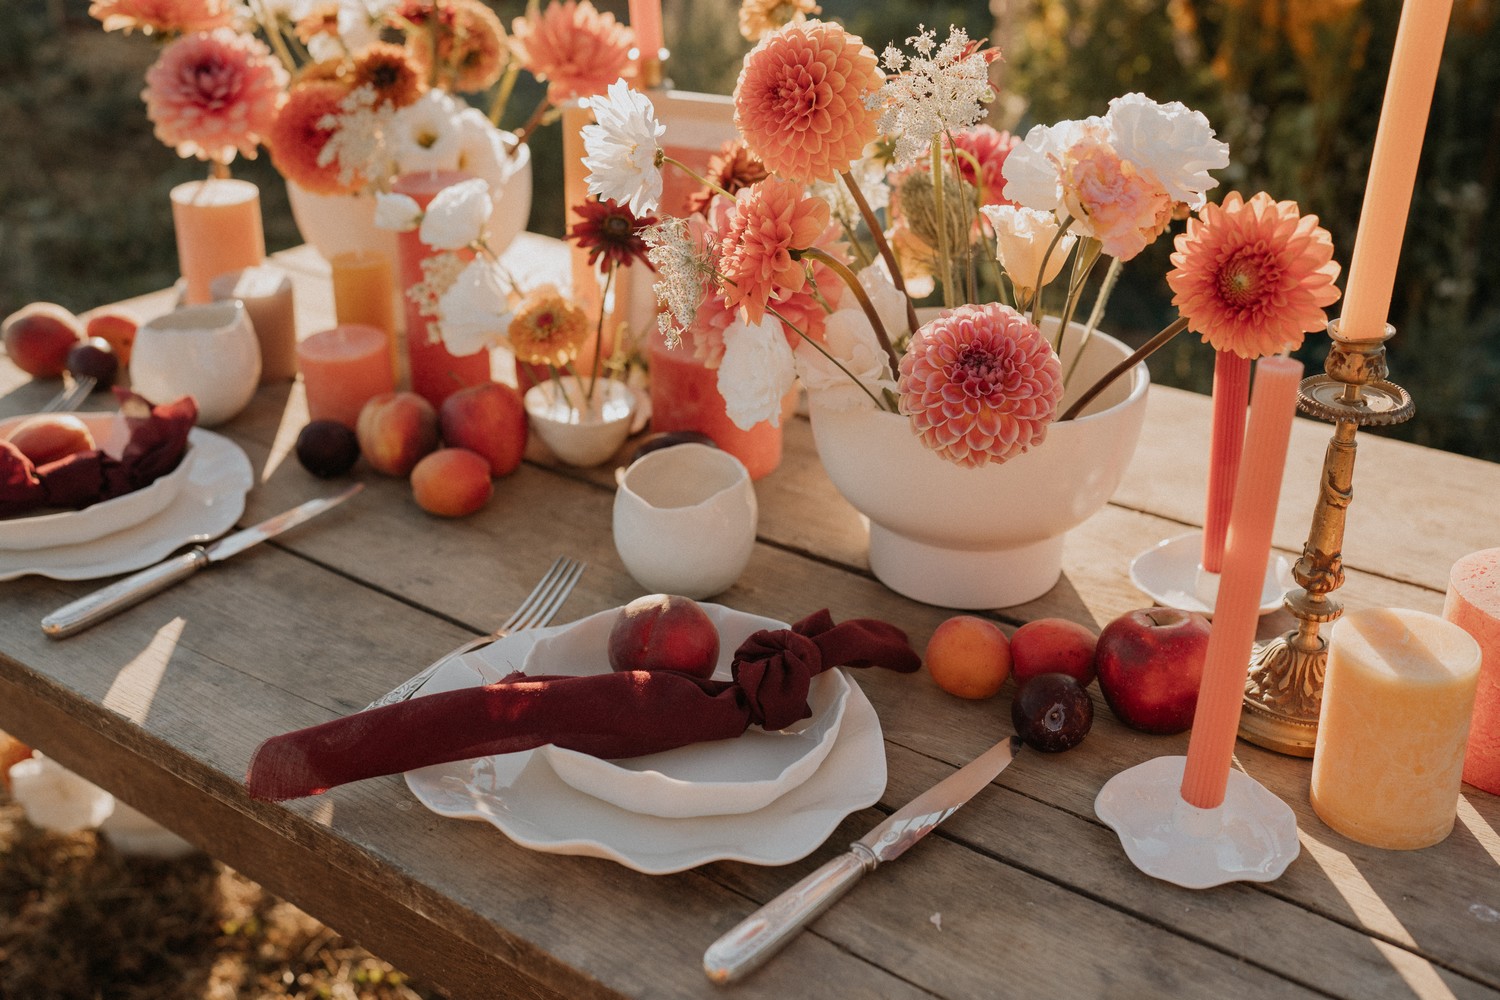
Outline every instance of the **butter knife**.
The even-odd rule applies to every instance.
[[[227,536],[206,546],[200,545],[131,575],[62,607],[42,619],[40,628],[51,638],[60,639],[73,635],[130,607],[186,578],[202,568],[229,558],[263,541],[299,525],[339,504],[360,491],[364,484],[355,484],[338,494],[311,500],[256,525]]]
[[[732,982],[755,970],[844,894],[866,873],[884,862],[893,861],[985,787],[1010,764],[1020,746],[1019,738],[1011,735],[892,814],[841,855],[834,858],[746,918],[712,944],[705,953],[703,963],[708,978],[719,985]]]

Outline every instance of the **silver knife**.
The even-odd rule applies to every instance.
[[[184,579],[208,565],[222,561],[327,511],[360,491],[364,484],[355,484],[338,494],[309,501],[249,528],[234,533],[206,546],[198,545],[180,554],[131,575],[62,607],[41,620],[41,629],[51,638],[60,639],[73,635],[130,607]]]
[[[759,967],[810,922],[846,893],[863,874],[901,855],[988,784],[1010,764],[1021,745],[1018,737],[1011,735],[895,812],[853,844],[848,852],[834,858],[746,918],[712,944],[705,953],[703,963],[708,979],[719,984],[730,983]]]

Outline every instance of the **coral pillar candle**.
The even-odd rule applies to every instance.
[[[389,334],[375,327],[355,324],[342,324],[332,329],[313,334],[298,344],[297,355],[304,382],[309,418],[334,420],[354,429],[361,409],[371,397],[394,390],[395,382],[390,364]]]
[[[1285,357],[1268,357],[1258,362],[1246,436],[1247,445],[1238,475],[1227,534],[1224,565],[1181,786],[1182,798],[1193,806],[1211,810],[1223,804],[1259,610],[1298,388],[1303,368],[1301,363]]]
[[[1463,629],[1479,643],[1482,657],[1463,771],[1463,781],[1494,794],[1500,794],[1500,548],[1492,548],[1467,555],[1456,562],[1451,571],[1443,617]]]
[[[1246,408],[1249,397],[1251,361],[1232,352],[1218,351],[1215,358],[1211,451],[1201,561],[1203,569],[1212,573],[1222,573],[1225,541],[1237,475],[1243,450]]]
[[[261,383],[281,382],[295,378],[296,325],[292,282],[285,271],[268,264],[220,274],[210,285],[214,300],[238,299],[244,306],[259,342],[262,361]]]
[[[421,241],[418,230],[398,233],[397,250],[399,275],[402,288],[406,290],[404,306],[408,362],[412,390],[437,407],[456,389],[489,381],[491,376],[490,356],[486,349],[461,357],[453,356],[442,343],[433,317],[422,314],[420,302],[412,297],[411,290],[425,281],[423,263],[438,253]],[[448,171],[427,171],[402,175],[393,183],[393,192],[410,196],[424,209],[442,189],[469,178],[466,174]]]
[[[214,178],[177,185],[170,192],[180,271],[186,283],[185,304],[200,304],[212,301],[211,281],[220,274],[261,264],[266,256],[258,188],[248,181],[225,178]]]
[[[738,458],[745,466],[752,479],[758,479],[775,470],[782,458],[782,428],[764,421],[747,431],[740,428],[728,417],[724,400],[717,387],[717,371],[709,368],[685,346],[670,350],[658,337],[653,337],[651,371],[652,431],[692,431],[706,434],[722,449]]]
[[[1387,849],[1417,849],[1441,842],[1454,826],[1470,718],[1480,666],[1480,645],[1461,628],[1434,615],[1410,610],[1375,609],[1345,614],[1331,629],[1311,781],[1311,803],[1321,819],[1333,829],[1359,842]]]
[[[1340,323],[1344,338],[1369,341],[1383,336],[1427,120],[1453,0],[1406,0],[1400,19],[1351,261]]]

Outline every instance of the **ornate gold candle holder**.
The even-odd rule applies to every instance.
[[[1319,629],[1342,615],[1342,604],[1331,595],[1343,584],[1342,548],[1347,509],[1351,501],[1357,429],[1362,426],[1388,426],[1410,419],[1415,409],[1408,391],[1388,381],[1384,343],[1396,332],[1388,324],[1379,340],[1350,340],[1342,337],[1337,319],[1328,325],[1333,345],[1324,366],[1326,374],[1307,377],[1300,385],[1298,406],[1303,413],[1333,423],[1335,428],[1324,458],[1322,480],[1307,541],[1292,573],[1300,588],[1287,593],[1282,604],[1298,619],[1298,627],[1266,644],[1252,657],[1239,735],[1252,743],[1293,756],[1311,757],[1316,739],[1328,642]]]

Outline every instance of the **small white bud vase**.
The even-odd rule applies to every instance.
[[[199,426],[212,427],[232,419],[242,411],[256,392],[261,370],[259,342],[242,303],[236,299],[200,305],[186,306],[144,323],[137,332],[130,364],[131,388],[154,403],[164,403],[190,395],[197,402]]]
[[[634,392],[621,381],[601,377],[595,383],[593,393],[589,399],[589,379],[565,376],[540,383],[527,390],[523,400],[530,427],[560,462],[577,467],[592,467],[603,463],[616,453],[630,433],[636,400]]]

